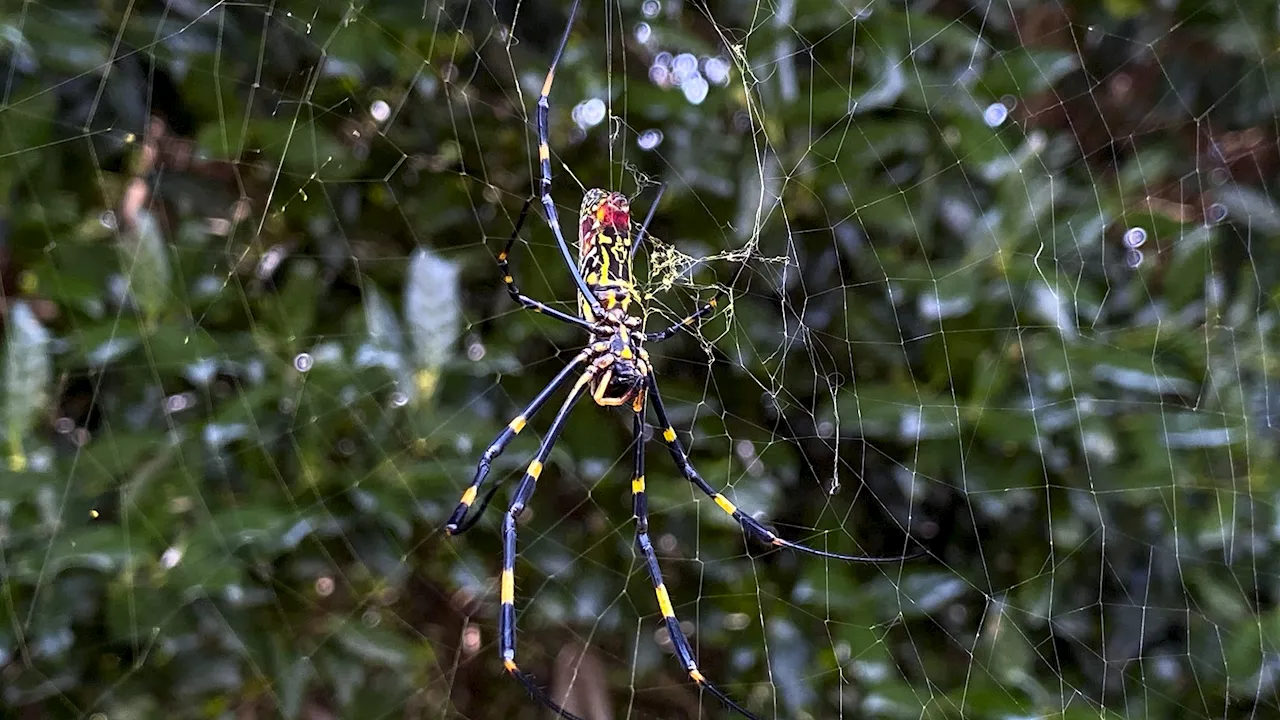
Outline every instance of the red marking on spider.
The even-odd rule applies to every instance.
[[[616,191],[608,194],[597,209],[597,216],[602,226],[623,229],[628,228],[630,223],[629,202],[625,195]]]

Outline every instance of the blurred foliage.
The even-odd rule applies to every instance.
[[[1273,1],[1183,0],[695,3],[587,3],[558,72],[551,109],[556,202],[572,218],[582,184],[618,187],[645,210],[658,182],[668,186],[652,227],[653,326],[686,313],[715,285],[729,290],[729,311],[652,351],[672,415],[705,478],[788,535],[843,552],[896,555],[913,536],[931,557],[898,565],[851,566],[754,547],[650,445],[648,487],[667,584],[708,677],[763,718],[1265,717],[1276,711],[1280,656],[1278,465],[1280,277],[1277,18]],[[512,307],[492,260],[533,183],[531,109],[568,10],[565,2],[39,2],[1,5],[0,278],[3,283],[3,475],[0,482],[0,696],[12,717],[544,717],[503,672],[496,651],[497,511],[458,540],[440,530],[485,445],[579,347],[579,331]],[[583,405],[571,420],[520,528],[520,662],[590,718],[694,718],[725,714],[685,679],[663,634],[629,519],[630,426],[621,414]],[[530,222],[513,262],[524,290],[571,311],[573,290],[544,223]],[[518,472],[535,446],[524,437],[495,464],[499,475]],[[708,79],[700,94],[680,53],[691,53]],[[605,102],[604,121],[591,126],[591,98]]]

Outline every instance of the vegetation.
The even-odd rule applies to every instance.
[[[570,238],[582,187],[608,186],[633,195],[637,220],[666,183],[641,260],[654,328],[680,318],[722,287],[725,312],[651,350],[674,423],[707,481],[785,536],[838,552],[894,556],[921,545],[929,556],[897,565],[851,565],[761,548],[682,479],[658,443],[648,445],[648,493],[666,582],[707,677],[761,718],[1263,717],[1276,713],[1280,642],[1278,574],[1280,237],[1276,6],[1261,0],[695,3],[585,2],[551,94],[554,194]],[[0,5],[0,280],[2,313],[0,523],[0,700],[14,718],[545,717],[501,667],[496,646],[499,511],[457,539],[441,531],[485,446],[582,346],[581,331],[514,307],[493,261],[534,184],[532,109],[567,14],[564,1],[38,2]],[[722,717],[726,712],[685,678],[666,638],[630,522],[631,434],[626,415],[586,403],[576,409],[520,524],[519,662],[588,719]],[[512,257],[523,290],[572,313],[573,286],[544,221],[532,216]],[[547,409],[495,464],[495,477],[523,470],[554,411]]]

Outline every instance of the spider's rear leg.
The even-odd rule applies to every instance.
[[[715,697],[728,708],[752,720],[760,720],[736,703],[717,687],[708,681],[698,668],[690,643],[681,629],[665,584],[649,534],[649,521],[644,471],[644,451],[645,447],[643,413],[643,409],[633,414],[633,433],[635,441],[634,472],[632,481],[633,501],[633,512],[636,524],[636,539],[647,569],[653,583],[657,600],[667,632],[677,656],[690,679]]]
[[[925,555],[927,551],[922,549],[914,553],[888,557],[849,555],[821,550],[799,543],[783,539],[749,515],[742,512],[726,497],[712,488],[698,473],[691,463],[669,420],[657,388],[655,377],[649,375],[649,394],[662,429],[662,437],[676,466],[684,477],[715,502],[724,512],[728,514],[753,538],[760,542],[825,558],[850,562],[873,563],[898,563]]]
[[[523,307],[567,323],[579,326],[589,331],[593,331],[593,325],[584,319],[562,312],[524,294],[517,285],[509,261],[510,254],[525,221],[532,202],[531,198],[525,201],[513,230],[503,250],[496,256],[507,292],[516,303]]]

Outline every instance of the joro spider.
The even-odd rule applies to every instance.
[[[696,472],[666,413],[644,343],[662,341],[714,311],[715,297],[682,321],[654,334],[644,333],[642,299],[632,282],[633,261],[653,214],[653,208],[632,242],[629,200],[623,194],[594,188],[585,193],[580,210],[578,260],[574,261],[559,225],[558,212],[551,196],[551,169],[548,139],[549,94],[557,66],[567,44],[580,1],[573,0],[566,27],[543,84],[536,111],[540,173],[540,198],[547,220],[579,292],[579,316],[569,315],[523,294],[516,284],[508,260],[533,200],[526,200],[512,233],[498,259],[508,294],[521,306],[584,329],[591,341],[504,429],[482,455],[475,474],[445,526],[446,534],[459,535],[474,526],[500,486],[493,487],[468,517],[493,462],[555,391],[577,373],[577,377],[515,490],[502,522],[503,562],[500,585],[499,649],[505,670],[519,681],[533,698],[567,720],[583,720],[549,698],[532,675],[520,669],[515,662],[516,632],[515,594],[516,520],[531,498],[536,482],[573,406],[588,389],[595,404],[611,407],[630,405],[634,438],[633,510],[637,531],[637,542],[654,585],[657,600],[673,648],[690,679],[736,713],[759,720],[713,684],[699,671],[691,645],[680,627],[649,536],[644,461],[644,414],[650,400],[672,460],[683,476],[736,521],[753,540],[833,560],[872,563],[897,563],[925,554],[921,552],[895,557],[864,557],[824,551],[781,538],[715,490]]]

